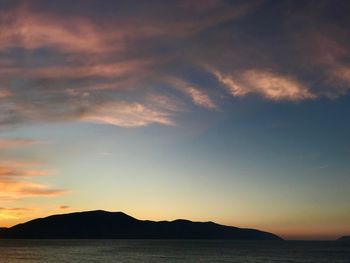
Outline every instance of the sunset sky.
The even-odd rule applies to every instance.
[[[140,219],[171,220],[182,218],[198,221],[214,221],[222,224],[266,230],[290,239],[334,239],[350,233],[350,94],[350,1],[345,1],[191,0],[166,1],[52,0],[0,0],[0,226],[10,226],[38,217],[59,213],[99,209],[124,212]]]

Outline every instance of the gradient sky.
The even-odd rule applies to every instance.
[[[76,211],[100,209],[125,212],[140,219],[167,220],[182,218],[199,221],[215,221],[222,224],[263,229],[291,239],[332,239],[350,233],[350,138],[350,95],[350,3],[346,1],[260,1],[190,0],[168,1],[31,0],[27,1],[0,0],[0,226],[10,226],[39,216]]]

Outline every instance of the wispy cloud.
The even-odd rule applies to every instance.
[[[200,6],[194,1],[180,1],[171,5],[160,2],[142,12],[128,8],[128,5],[113,3],[110,7],[124,10],[129,13],[127,17],[109,14],[102,18],[83,13],[90,8],[88,2],[83,9],[72,6],[69,13],[63,15],[44,3],[38,4],[20,1],[18,5],[14,4],[2,11],[0,50],[6,54],[2,62],[0,79],[5,87],[0,94],[3,102],[0,112],[3,117],[0,120],[1,124],[8,125],[29,121],[88,121],[125,127],[137,127],[156,123],[166,125],[174,125],[174,120],[169,116],[175,113],[169,106],[160,108],[149,105],[149,97],[135,96],[136,100],[127,102],[120,98],[131,93],[142,93],[162,83],[159,77],[165,65],[174,63],[174,51],[164,54],[151,46],[156,43],[177,41],[192,37],[218,24],[239,18],[257,8],[261,1],[232,5],[226,1],[205,1]],[[191,98],[192,102],[196,105],[214,110],[217,106],[205,91],[195,84],[181,88],[182,92]],[[25,53],[34,52],[26,64],[22,59],[11,55],[11,50],[16,48]],[[165,98],[165,93],[153,91],[154,97]],[[45,60],[40,59],[42,50],[47,50],[48,54]],[[19,86],[10,80],[21,79]],[[160,16],[153,14],[154,9],[159,14],[165,14]],[[182,13],[180,20],[177,14]]]
[[[34,196],[52,196],[62,194],[66,191],[59,189],[54,189],[42,184],[29,182],[25,180],[35,176],[46,176],[50,174],[49,171],[44,170],[40,169],[33,170],[31,167],[33,164],[29,162],[30,167],[24,166],[24,163],[9,162],[7,165],[5,161],[5,164],[0,164],[0,197],[3,198],[14,199],[27,197]]]
[[[8,208],[4,207],[0,207],[0,211],[7,211],[5,212],[12,211],[28,211],[33,210],[27,207],[10,207],[12,208],[6,207]]]
[[[63,51],[71,52],[75,51],[82,52],[96,53],[102,50],[105,51],[110,49],[107,44],[105,38],[98,28],[86,19],[80,18],[70,18],[70,24],[56,16],[30,12],[25,4],[24,4],[6,14],[2,14],[5,18],[3,23],[7,26],[2,26],[2,36],[3,40],[0,45],[1,48],[18,47],[23,47],[27,49],[34,49],[47,46],[57,48]],[[116,44],[112,47],[116,48]]]
[[[269,99],[276,100],[289,100],[298,101],[300,100],[314,98],[315,96],[309,91],[307,87],[296,80],[292,77],[286,76],[272,72],[255,70],[251,70],[244,72],[243,77],[246,82],[252,87],[253,91],[260,93],[265,97]]]
[[[283,100],[298,101],[306,99],[311,99],[316,97],[307,87],[291,77],[282,75],[274,72],[259,70],[253,70],[253,69],[231,75],[225,75],[217,71],[213,71],[219,81],[226,86],[233,96],[243,96],[249,93],[257,93],[268,99],[275,100]]]
[[[48,171],[42,170],[24,170],[21,168],[16,167],[8,165],[6,166],[0,166],[0,177],[22,177],[41,176],[46,176],[50,174]]]
[[[138,103],[132,103],[123,102],[119,103],[113,103],[105,104],[95,108],[94,111],[88,113],[82,116],[81,121],[100,123],[119,126],[124,127],[136,127],[145,126],[149,124],[156,123],[166,125],[174,125],[173,121],[170,118],[170,114],[166,112],[150,108],[142,104]]]
[[[169,109],[177,104],[191,104],[214,111],[221,106],[222,90],[215,85],[225,86],[231,95],[242,97],[249,94],[257,94],[267,100],[278,101],[301,101],[325,96],[334,97],[346,94],[349,89],[349,49],[346,44],[349,37],[345,26],[336,24],[330,26],[322,22],[322,11],[330,6],[327,1],[316,8],[307,2],[303,8],[296,8],[294,3],[287,3],[285,9],[291,11],[283,17],[285,22],[268,24],[270,34],[260,35],[253,25],[259,25],[264,16],[248,16],[256,11],[267,12],[263,7],[265,1],[237,1],[214,0],[204,1],[177,1],[170,4],[163,1],[148,3],[139,2],[139,9],[126,2],[110,2],[99,6],[97,0],[74,4],[63,1],[58,4],[59,8],[54,8],[48,2],[24,1],[4,5],[1,10],[0,61],[0,126],[34,122],[84,121],[104,124],[110,124],[122,127],[137,127],[154,124],[175,125],[175,115],[186,114],[186,111]],[[156,102],[157,106],[150,105],[150,93],[156,99],[171,97],[173,89],[182,94],[166,107],[158,106],[163,102]],[[208,70],[219,81],[208,86],[201,79],[208,78]],[[316,30],[310,19],[324,30]],[[203,64],[210,65],[203,70]]]
[[[164,77],[165,81],[166,82],[173,86],[175,88],[179,90],[186,95],[189,96],[195,105],[209,109],[215,109],[218,107],[217,106],[214,102],[204,90],[198,87],[197,87],[193,84],[186,82],[186,81],[179,78],[169,76],[165,78]]]
[[[51,175],[52,172],[43,168],[44,164],[40,162],[32,161],[25,161],[12,159],[8,160],[3,158],[0,162],[0,201],[11,201],[28,197],[37,196],[56,196],[65,193],[66,191],[62,189],[56,189],[40,183],[35,183],[27,181],[34,177],[41,177]],[[2,139],[0,142],[0,150],[5,151],[4,153],[10,149],[15,148],[19,148],[37,143],[37,141],[29,139]]]
[[[0,98],[5,98],[10,96],[13,94],[11,92],[5,89],[0,89]]]
[[[213,74],[217,77],[218,81],[222,83],[229,91],[233,96],[243,96],[250,92],[249,91],[246,87],[245,87],[237,82],[234,78],[234,77],[227,74],[224,74],[216,70],[213,70]]]
[[[200,89],[197,88],[192,86],[188,86],[184,91],[186,93],[190,96],[195,104],[201,106],[205,108],[211,109],[215,109],[217,107],[215,104],[205,92]]]
[[[19,219],[23,214],[34,211],[32,210],[34,209],[27,207],[0,207],[0,218],[3,219]]]
[[[0,150],[3,149],[15,148],[20,147],[26,146],[38,143],[39,142],[35,140],[25,139],[0,139]]]
[[[0,199],[10,201],[12,201],[29,197],[44,196],[56,196],[61,195],[68,192],[66,190],[60,189],[50,188],[49,186],[37,183],[30,182],[21,180],[17,180],[13,178],[1,177],[0,182]]]

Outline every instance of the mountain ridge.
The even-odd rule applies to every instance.
[[[339,241],[349,241],[350,243],[350,235],[346,235],[348,236],[343,236],[337,239]]]
[[[283,240],[278,236],[271,233],[254,229],[221,225],[213,222],[195,222],[184,219],[178,219],[171,221],[161,221],[139,220],[122,212],[110,212],[102,210],[87,211],[52,215],[47,217],[34,219],[24,223],[19,224],[9,228],[0,229],[0,238],[22,238],[53,239],[76,239],[91,239],[89,238],[104,239],[226,239],[249,240]]]

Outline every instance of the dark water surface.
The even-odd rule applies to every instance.
[[[213,241],[193,240],[0,240],[0,263],[10,263],[53,262],[146,262],[245,262],[254,263],[259,262],[263,263],[270,262],[300,262],[337,263],[350,263],[350,244],[345,242],[299,241],[287,241],[283,242],[267,241],[263,242],[247,241],[221,241],[217,240]]]

